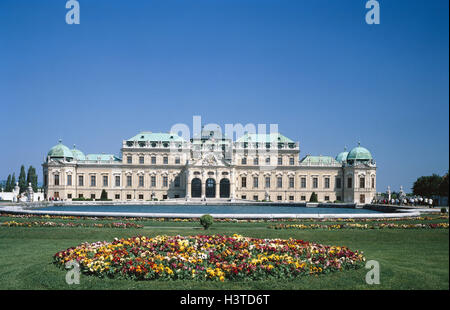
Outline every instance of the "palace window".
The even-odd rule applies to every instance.
[[[60,184],[59,174],[55,174],[54,177],[54,184],[55,186],[59,186]]]
[[[289,196],[289,200],[292,201],[294,201],[294,196]]]
[[[96,177],[95,175],[91,175],[90,180],[91,180],[90,185],[91,187],[95,187],[96,185]]]
[[[139,196],[139,200],[143,200],[144,199],[144,195],[143,194],[139,194],[138,198]]]
[[[337,177],[336,180],[336,188],[340,189],[342,185],[341,182],[341,178]]]
[[[277,186],[278,188],[282,188],[282,177],[277,177]]]
[[[72,175],[67,175],[67,186],[72,186]]]
[[[127,162],[128,164],[132,164],[132,156],[127,156]]]
[[[116,187],[120,187],[120,176],[115,176],[115,185]]]
[[[139,177],[139,187],[144,187],[144,177],[145,176],[141,175]]]
[[[246,165],[247,163],[247,158],[245,157],[243,157],[241,161],[242,166],[243,165]]]
[[[253,160],[254,165],[259,165],[259,158],[257,157],[256,156]]]
[[[365,188],[365,178],[364,177],[360,177],[360,182],[359,187],[361,188]]]
[[[96,199],[96,198],[95,194],[91,194],[90,198],[94,200]]]
[[[268,157],[265,159],[265,163],[268,165],[270,165],[271,160],[270,157]]]
[[[83,194],[79,194],[78,197],[79,198],[83,198]]]
[[[132,186],[132,176],[127,176],[127,186],[130,187]]]
[[[180,157],[176,157],[175,160],[175,164],[180,164]]]
[[[306,196],[301,196],[301,201],[306,201]]]
[[[174,187],[180,187],[180,176],[176,176],[174,180]]]
[[[330,201],[330,197],[329,196],[325,196],[324,199],[326,201]]]
[[[127,194],[127,200],[131,200],[132,199],[132,195],[131,194]]]
[[[281,201],[282,200],[282,196],[280,195],[278,195],[277,198],[278,201]]]
[[[79,175],[78,178],[78,186],[84,186],[84,179],[83,175]]]
[[[259,184],[259,178],[257,177],[253,177],[253,188],[258,188]]]
[[[67,198],[70,199],[72,199],[72,194],[68,194]]]
[[[167,165],[168,163],[168,158],[169,157],[165,156],[163,158],[163,164]]]
[[[156,164],[156,156],[152,156],[151,159],[151,164],[154,164],[152,165]]]
[[[324,188],[326,188],[326,189],[330,188],[330,179],[331,178],[327,177],[323,180],[325,181],[324,184]]]
[[[139,162],[140,164],[144,164],[144,156],[140,156],[139,158]]]
[[[120,199],[120,194],[115,194],[115,199],[118,200]]]
[[[289,180],[289,186],[290,188],[294,188],[294,177],[290,177]]]
[[[163,176],[163,187],[168,187],[168,177],[167,176]]]
[[[247,199],[246,195],[242,195],[241,197],[243,200]]]
[[[108,186],[108,176],[104,175],[106,176],[103,176],[103,186],[106,187]]]
[[[242,185],[242,188],[246,188],[246,177],[242,177],[241,181]]]
[[[283,164],[283,160],[282,157],[278,157],[278,163],[276,164],[281,165]]]
[[[374,188],[375,188],[375,179],[373,176],[371,179],[371,187]]]
[[[306,188],[306,178],[305,177],[301,177],[301,188]]]
[[[313,179],[313,188],[318,188],[318,179],[319,178],[315,177]]]
[[[348,188],[352,188],[353,184],[352,186],[352,178],[350,177],[348,177],[347,182],[347,186]]]
[[[258,201],[258,195],[254,195],[253,198],[253,200]]]
[[[341,201],[341,196],[337,196],[336,200],[337,198],[337,201]]]
[[[289,158],[289,163],[290,165],[294,165],[295,163],[295,161],[293,157]]]
[[[270,177],[265,177],[265,188],[270,188]]]
[[[156,187],[156,176],[152,175],[151,178],[151,187]]]

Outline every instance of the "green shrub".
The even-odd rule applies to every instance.
[[[107,193],[105,189],[103,189],[101,193],[100,201],[101,199],[101,201],[105,201],[109,199],[108,198]]]
[[[204,228],[206,230],[213,224],[213,220],[214,221],[212,216],[208,214],[204,215],[200,218],[200,223]]]
[[[311,195],[309,202],[318,202],[318,198],[316,193],[314,191]]]

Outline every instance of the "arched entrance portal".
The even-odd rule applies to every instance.
[[[220,198],[229,198],[230,196],[230,180],[225,178],[220,181]]]
[[[216,192],[215,187],[216,183],[214,179],[210,178],[209,177],[206,181],[206,188],[205,190],[206,198],[215,198]]]
[[[201,180],[198,178],[194,178],[191,182],[191,197],[194,198],[200,198],[202,194],[202,187]]]

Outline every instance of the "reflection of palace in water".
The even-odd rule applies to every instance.
[[[127,140],[123,141],[120,158],[110,154],[84,154],[74,146],[71,150],[60,142],[50,150],[43,165],[45,194],[47,199],[52,197],[67,200],[76,198],[99,199],[103,189],[107,192],[108,198],[114,201],[140,201],[174,199],[196,200],[227,199],[291,202],[308,202],[313,192],[317,194],[319,202],[334,201],[369,203],[376,195],[376,165],[369,151],[359,145],[348,152],[343,152],[335,157],[306,155],[299,161],[300,150],[299,144],[278,133],[264,134],[245,134],[235,141],[221,137],[220,132],[203,130],[200,137],[195,137],[187,141],[175,134],[163,133],[142,132]]]

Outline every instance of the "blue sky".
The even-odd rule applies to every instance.
[[[411,0],[379,1],[381,9],[381,25],[365,24],[365,0],[291,0],[141,0],[80,0],[81,25],[65,24],[66,0],[0,0],[0,102],[2,119],[0,179],[5,179],[10,172],[18,172],[21,164],[39,167],[47,152],[61,138],[68,147],[74,144],[86,153],[120,153],[121,141],[134,136],[139,130],[168,131],[174,123],[192,124],[192,115],[200,115],[204,123],[278,124],[281,133],[300,143],[301,157],[307,154],[336,156],[345,146],[352,148],[359,142],[371,151],[378,165],[378,190],[385,190],[388,184],[396,191],[401,184],[408,190],[418,176],[448,171],[449,152],[449,2],[445,0]]]

